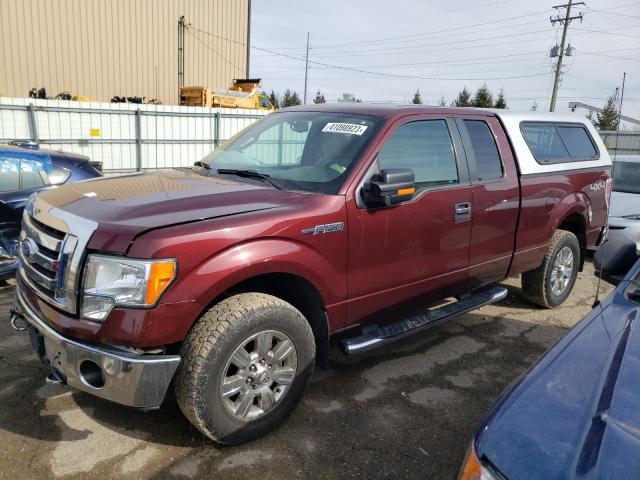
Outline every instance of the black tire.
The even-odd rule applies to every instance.
[[[243,293],[228,298],[215,305],[202,315],[192,328],[181,348],[182,359],[175,381],[176,398],[183,413],[192,424],[207,437],[221,444],[238,444],[258,438],[279,426],[292,412],[301,399],[307,384],[312,374],[315,357],[315,341],[310,325],[302,314],[290,304],[276,297],[260,293]],[[222,376],[226,374],[224,370],[231,356],[244,341],[253,335],[266,330],[276,330],[286,334],[294,345],[297,355],[297,369],[293,380],[286,393],[273,408],[254,420],[244,421],[235,417],[228,412],[220,396]]]
[[[573,233],[563,230],[556,230],[553,235],[542,264],[536,269],[522,274],[522,290],[525,297],[528,301],[536,305],[546,308],[553,308],[562,304],[571,293],[577,277],[580,261],[580,246],[577,238]],[[573,266],[569,282],[564,290],[558,296],[553,292],[551,283],[554,263],[559,253],[564,247],[568,247],[571,251],[573,255]]]

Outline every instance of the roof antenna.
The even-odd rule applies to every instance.
[[[613,183],[613,178],[618,148],[618,144],[622,112],[626,76],[626,72],[623,72],[623,77],[620,101],[618,118],[618,122],[616,130],[616,136],[615,147],[612,164],[611,177]],[[606,248],[603,252],[601,265],[599,274],[597,284],[594,302],[591,308],[594,308],[600,304],[599,295],[604,266],[605,266]],[[609,220],[609,213],[611,201],[611,196],[607,208],[605,226],[605,230],[608,234]],[[599,247],[604,248],[608,240],[606,237],[604,243]]]

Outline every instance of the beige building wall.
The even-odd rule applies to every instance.
[[[247,77],[249,32],[250,0],[0,0],[0,96],[26,97],[31,88],[45,87],[49,97],[64,91],[102,101],[108,101],[114,96],[143,96],[147,99],[158,98],[165,104],[176,104],[178,99],[178,20],[182,14],[191,26],[185,34],[185,60],[184,85],[226,88],[234,78]]]

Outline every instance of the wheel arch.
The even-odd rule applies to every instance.
[[[564,210],[561,215],[558,215],[554,231],[558,229],[569,231],[577,237],[580,248],[580,254],[579,271],[583,270],[586,255],[587,239],[587,230],[589,223],[590,202],[586,195],[580,193],[576,193],[570,196],[570,202],[571,206],[567,206]]]
[[[270,272],[249,277],[234,284],[220,293],[206,306],[205,310],[228,297],[242,293],[256,292],[271,295],[287,302],[300,311],[310,324],[316,343],[316,363],[325,369],[328,364],[329,346],[329,322],[322,295],[315,285],[305,278],[299,275],[287,272]]]

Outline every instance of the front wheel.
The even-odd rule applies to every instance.
[[[193,425],[209,438],[219,443],[236,444],[254,439],[276,428],[288,417],[300,400],[313,370],[315,355],[315,342],[309,323],[297,309],[279,298],[259,293],[243,293],[226,299],[214,306],[199,319],[189,334],[182,347],[182,361],[175,381],[176,395],[180,408]]]
[[[537,305],[547,308],[552,308],[558,306],[564,302],[571,292],[576,281],[580,260],[580,246],[577,238],[573,233],[563,230],[556,230],[547,249],[542,265],[536,269],[522,274],[522,291],[527,300]]]

